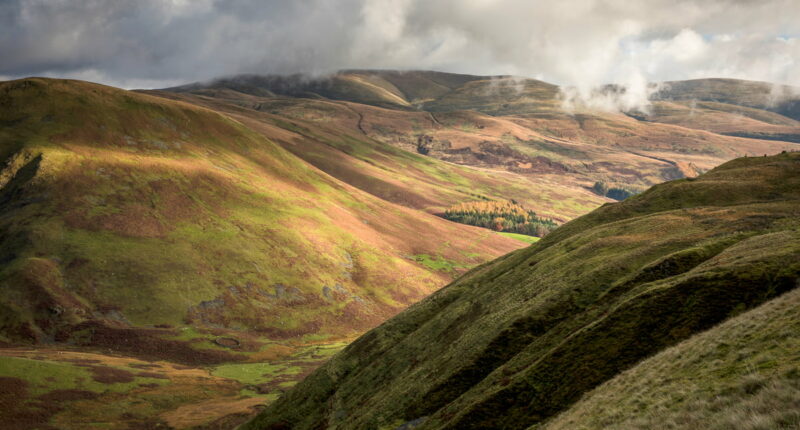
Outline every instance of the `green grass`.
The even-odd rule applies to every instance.
[[[607,205],[562,226],[533,245],[476,268],[444,288],[360,338],[270,406],[246,428],[263,428],[279,421],[296,429],[315,428],[323,424],[329,428],[379,428],[426,417],[424,429],[529,428],[566,411],[585,394],[644,360],[795,288],[800,271],[800,181],[800,153],[776,156],[734,160],[698,178],[665,183],[620,203]],[[792,386],[781,386],[770,392],[794,394]],[[790,366],[785,356],[776,355],[776,367]],[[772,366],[756,360],[752,366]]]
[[[301,359],[310,357],[311,355],[314,359],[331,357],[347,346],[350,343],[346,341],[339,341],[341,342],[325,343],[327,344],[310,345],[301,350],[296,356]]]
[[[5,103],[0,115],[21,121],[0,130],[0,153],[15,157],[0,179],[17,178],[9,187],[22,186],[17,170],[30,169],[37,187],[13,198],[34,201],[0,217],[2,258],[12,262],[0,268],[0,306],[5,312],[0,338],[25,342],[34,341],[22,327],[32,327],[33,335],[46,338],[59,329],[91,319],[90,314],[107,313],[136,327],[197,325],[246,332],[267,331],[275,341],[312,335],[333,339],[354,335],[381,322],[383,314],[370,311],[372,305],[397,310],[441,286],[442,274],[489,259],[513,248],[508,244],[419,212],[405,211],[365,193],[360,193],[319,171],[263,135],[217,112],[165,99],[82,82],[39,79],[1,83]],[[394,168],[440,171],[444,179],[468,186],[471,182],[443,165],[395,148],[381,150],[381,145],[347,135],[282,122],[278,124],[340,148],[349,148],[357,160],[391,156],[403,162]],[[57,322],[35,295],[26,294],[31,289],[46,291],[62,308],[74,310]],[[424,237],[432,233],[462,237],[462,242],[444,250]],[[330,300],[323,297],[324,286],[346,288],[350,298]],[[357,322],[343,314],[344,307],[362,307],[356,297],[365,301]],[[422,265],[402,257],[413,251],[433,256]],[[192,349],[225,350],[208,342],[191,342]],[[184,333],[171,340],[186,342],[204,337]],[[352,256],[351,269],[343,269],[346,254]],[[36,171],[31,161],[39,153],[42,157]],[[402,226],[397,229],[382,229],[380,223]],[[81,342],[91,343],[88,330]],[[275,296],[280,285],[285,296]],[[466,258],[462,251],[478,255]]]
[[[212,375],[233,379],[248,385],[254,385],[266,383],[277,379],[292,378],[292,380],[279,383],[280,387],[286,388],[297,383],[295,376],[303,372],[304,367],[310,365],[317,365],[343,349],[349,342],[343,341],[329,343],[311,344],[297,347],[291,356],[270,362],[226,364],[214,367],[211,371]]]
[[[800,295],[800,291],[794,291],[732,319],[708,331],[693,337],[644,361],[584,395],[582,399],[553,420],[538,428],[542,430],[578,429],[669,429],[702,428],[717,430],[735,428],[749,430],[800,427]]]
[[[454,270],[468,267],[447,259],[439,255],[433,256],[426,254],[413,255],[413,260],[421,264],[431,270],[436,271],[449,273],[454,271]]]
[[[525,235],[516,233],[502,232],[498,232],[498,234],[511,238],[524,242],[532,244],[538,242],[541,238],[533,236]]]
[[[34,395],[43,394],[55,390],[78,389],[101,393],[106,392],[125,393],[138,387],[142,384],[155,384],[162,385],[168,383],[166,379],[135,376],[131,382],[104,383],[93,380],[91,371],[86,368],[71,363],[2,356],[0,360],[0,376],[22,378],[30,385],[30,392]],[[134,374],[139,370],[127,368],[122,368]]]
[[[302,371],[301,367],[294,366],[283,364],[259,363],[245,363],[243,364],[228,364],[215,367],[211,372],[213,375],[236,380],[245,384],[253,385],[268,382],[278,376],[285,375],[296,375]]]

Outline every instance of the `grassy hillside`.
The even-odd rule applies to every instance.
[[[493,115],[511,114],[516,115],[539,113],[546,113],[551,114],[559,109],[561,103],[557,100],[559,92],[558,86],[541,81],[531,79],[508,77],[486,77],[483,79],[469,82],[459,87],[453,91],[425,104],[424,108],[433,112],[446,111],[473,110]]]
[[[653,97],[658,100],[691,100],[722,103],[766,110],[800,121],[800,88],[763,82],[749,81],[734,79],[693,79],[695,80],[665,82],[660,90]]]
[[[606,205],[559,228],[535,244],[477,268],[357,340],[265,410],[248,428],[395,428],[406,423],[419,429],[524,428],[549,420],[574,404],[581,396],[647,358],[797,287],[800,267],[800,153],[790,153],[772,157],[742,158],[723,165],[695,179],[685,179],[662,184],[620,203]]]
[[[585,178],[553,174],[549,167],[534,176],[487,166],[461,165],[418,153],[416,143],[420,134],[429,133],[439,127],[427,113],[393,110],[364,105],[321,100],[252,97],[236,93],[215,93],[214,97],[192,94],[159,92],[153,94],[207,106],[236,118],[309,163],[340,180],[385,200],[431,213],[440,213],[453,204],[484,199],[514,199],[544,215],[564,221],[578,216],[607,201],[583,187],[592,185]],[[470,138],[466,133],[457,138]]]
[[[653,97],[654,102],[650,113],[643,116],[646,120],[677,125],[731,136],[792,142],[796,143],[800,142],[800,118],[798,109],[800,97],[800,89],[783,85],[730,79],[699,79],[695,80],[663,83],[661,88]]]
[[[343,100],[366,104],[396,108],[408,108],[439,97],[468,82],[482,78],[476,76],[426,71],[391,71],[351,70],[330,75],[315,77],[299,75],[271,75],[265,76],[247,75],[218,79],[208,84],[193,84],[167,89],[174,92],[184,92],[202,90],[208,87],[216,89],[227,89],[257,96],[270,96],[277,95],[310,98],[322,97],[334,100]]]
[[[449,207],[475,201],[514,199],[541,216],[567,222],[610,200],[589,190],[596,181],[636,191],[668,179],[691,177],[736,156],[777,152],[797,145],[779,140],[796,132],[797,121],[773,111],[716,101],[658,100],[652,116],[643,120],[617,113],[562,110],[553,84],[505,76],[487,77],[443,73],[350,70],[327,78],[247,76],[164,91],[132,92],[76,81],[29,79],[0,83],[0,378],[0,412],[13,411],[20,428],[49,424],[65,427],[101,423],[119,428],[131,426],[230,427],[247,418],[259,403],[272,401],[354,338],[476,266],[534,240],[452,223],[436,216]],[[668,231],[663,240],[643,224],[632,238],[591,243],[605,252],[576,267],[581,256],[552,245],[557,239],[545,239],[528,250],[553,259],[531,278],[496,281],[470,275],[474,282],[494,286],[496,291],[454,302],[442,333],[424,332],[432,346],[418,355],[479,364],[449,373],[421,365],[420,372],[397,385],[400,410],[366,420],[394,425],[442,410],[430,423],[452,420],[443,406],[518,352],[519,344],[504,348],[503,326],[516,317],[526,331],[524,305],[490,317],[493,300],[517,302],[513,287],[554,276],[547,298],[530,306],[557,306],[576,314],[600,294],[600,283],[640,262],[679,249],[690,241],[716,238],[714,230]],[[772,209],[744,216],[742,231],[758,230]],[[401,390],[430,392],[431,405],[409,405]],[[490,337],[460,338],[474,320],[489,327]],[[660,229],[694,224],[705,212],[655,225]],[[450,352],[437,343],[445,332],[462,345]],[[770,188],[755,180],[748,191],[776,199]],[[659,248],[643,256],[633,251],[643,243]],[[481,404],[489,394],[477,391],[464,397]],[[403,352],[395,366],[419,359]],[[558,230],[563,237],[582,223],[578,221]],[[586,282],[569,293],[554,293]],[[723,187],[708,194],[711,201]]]
[[[0,83],[0,290],[0,367],[9,386],[22,387],[18,395],[31,400],[19,415],[22,422],[45,423],[70,414],[78,422],[149,423],[158,415],[200,399],[219,403],[205,419],[214,421],[230,406],[235,413],[251,414],[252,398],[267,400],[320,364],[322,356],[291,358],[298,353],[352,338],[422,298],[467,269],[526,244],[479,228],[461,225],[381,199],[326,174],[237,119],[198,106],[84,82],[43,79],[26,79]],[[41,381],[63,367],[59,354],[91,351],[107,357],[102,362],[124,355],[131,360],[163,360],[191,367],[202,375],[214,370],[204,366],[232,365],[218,373],[223,388],[185,381],[138,391],[153,381],[133,379],[127,386],[99,378],[94,385],[77,377],[51,387]],[[57,389],[116,393],[115,397],[88,395],[84,403],[109,402],[117,406],[102,411],[53,396],[53,411],[40,410],[41,401]],[[149,405],[125,420],[119,396],[132,396]],[[56,351],[28,354],[19,362],[19,344],[40,348],[43,343]],[[188,393],[169,402],[156,400],[179,387]],[[43,369],[43,377],[20,370],[28,365]],[[171,379],[173,375],[163,374],[155,379]]]
[[[32,79],[5,83],[1,87],[4,127],[0,139],[7,163],[1,198],[4,321],[0,331],[6,340],[69,339],[91,321],[138,327],[197,325],[255,333],[276,338],[310,335],[350,335],[376,323],[436,289],[449,275],[429,270],[406,256],[427,253],[468,267],[518,247],[518,243],[478,229],[457,225],[376,199],[315,170],[263,136],[218,113],[172,101],[79,82]]]
[[[539,429],[715,429],[762,429],[797,428],[800,424],[800,308],[800,290],[794,290],[755,309],[737,316],[714,328],[695,336],[644,361],[584,395],[581,400]]]
[[[326,77],[303,81],[300,77],[241,77],[249,86],[243,87],[233,78],[199,86],[188,86],[156,94],[178,98],[270,125],[268,134],[287,149],[335,177],[390,201],[436,213],[451,205],[477,199],[468,192],[491,198],[514,198],[544,215],[566,221],[609,199],[587,196],[586,191],[596,182],[605,182],[617,188],[639,191],[666,180],[691,177],[739,156],[771,154],[796,147],[800,129],[798,121],[766,109],[697,99],[704,95],[702,84],[685,90],[674,100],[662,93],[648,116],[586,110],[564,111],[557,86],[536,80],[504,76],[483,77],[425,72],[346,71]],[[360,87],[338,94],[323,92],[317,87],[343,82]],[[770,87],[758,86],[750,92],[768,99]],[[282,89],[286,81],[292,81],[292,91]],[[474,168],[460,170],[452,164]],[[727,102],[746,103],[745,99]],[[741,81],[743,88],[752,83]]]

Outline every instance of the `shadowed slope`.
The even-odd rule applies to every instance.
[[[257,96],[269,96],[278,95],[309,98],[322,97],[334,100],[342,100],[374,105],[398,108],[409,108],[414,104],[419,104],[445,94],[470,81],[480,79],[476,76],[426,71],[402,71],[350,70],[328,75],[316,77],[301,75],[246,75],[217,79],[207,83],[198,83],[166,89],[175,92],[203,91],[207,88],[218,89],[226,89]]]
[[[533,428],[574,430],[581,429],[703,429],[720,430],[733,428],[750,430],[761,429],[795,428],[800,425],[800,296],[800,290],[795,290],[672,347],[626,371],[587,394],[576,404],[544,426]]]
[[[796,287],[800,273],[800,153],[733,160],[692,181],[685,179],[656,186],[647,192],[620,203],[607,205],[562,227],[538,243],[480,267],[353,342],[347,348],[262,413],[248,428],[394,428],[407,422],[419,423],[419,429],[523,428],[544,421],[570,407],[581,395],[653,354]]]

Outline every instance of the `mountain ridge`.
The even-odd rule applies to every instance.
[[[800,136],[800,122],[765,110],[717,103],[713,106],[672,101],[653,101],[653,112],[647,116],[580,109],[565,111],[554,95],[558,88],[539,81],[505,77],[496,78],[455,75],[450,93],[420,103],[418,109],[398,108],[351,96],[349,100],[244,94],[221,86],[177,92],[155,91],[151,93],[211,107],[246,120],[282,127],[302,136],[293,140],[277,139],[285,148],[333,176],[369,190],[379,197],[392,199],[400,195],[415,196],[404,203],[436,214],[459,201],[448,200],[445,204],[425,206],[417,191],[398,184],[384,173],[409,153],[490,172],[496,178],[515,178],[510,196],[549,218],[565,221],[585,212],[589,202],[585,191],[591,191],[598,199],[596,204],[611,200],[596,189],[619,189],[626,195],[642,191],[665,180],[694,176],[730,159],[745,155],[771,154],[797,147],[792,136]],[[363,150],[381,152],[380,157],[356,155],[351,145],[336,144],[319,137],[322,129],[334,134],[352,136],[371,144]],[[404,84],[425,86],[427,72],[356,71],[361,78],[404,77]],[[743,122],[737,110],[747,110],[748,118]],[[443,106],[441,110],[424,110],[426,106]],[[428,196],[441,193],[441,188],[429,191]],[[402,150],[399,154],[389,154],[392,147]],[[520,187],[529,188],[528,194],[516,191]],[[333,76],[343,80],[349,71]],[[367,170],[374,179],[363,177]],[[387,157],[397,160],[387,164]]]

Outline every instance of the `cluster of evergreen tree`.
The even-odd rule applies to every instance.
[[[455,222],[487,228],[499,231],[510,232],[542,237],[557,227],[556,223],[550,219],[537,216],[535,212],[526,209],[514,201],[490,201],[465,202],[455,205],[447,209],[444,214],[444,218]]]

